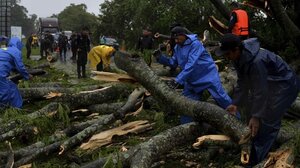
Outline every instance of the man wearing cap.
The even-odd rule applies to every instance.
[[[296,98],[299,91],[299,81],[295,73],[281,57],[265,49],[260,48],[260,44],[256,38],[251,38],[243,41],[237,36],[233,34],[225,34],[220,41],[221,46],[216,50],[215,54],[219,56],[223,55],[230,60],[232,60],[238,76],[237,86],[234,91],[234,97],[231,105],[226,108],[233,115],[242,104],[242,100],[247,99],[247,105],[249,105],[249,120],[248,124],[253,138],[250,160],[251,167],[262,161],[267,155],[278,134],[281,124],[281,120],[284,114]]]
[[[167,84],[172,88],[175,89],[180,85],[184,85],[184,89],[182,94],[188,98],[195,100],[201,100],[202,94],[204,90],[208,90],[218,105],[225,109],[231,104],[231,99],[224,90],[221,84],[218,72],[215,64],[212,58],[205,49],[201,42],[198,39],[196,34],[186,34],[186,30],[182,27],[176,26],[171,31],[171,36],[175,39],[176,45],[174,49],[174,52],[171,58],[164,55],[158,50],[153,54],[156,58],[159,63],[175,68],[178,66],[182,69],[176,78],[176,79]],[[181,116],[181,123],[186,123],[192,121],[190,117],[185,116]]]

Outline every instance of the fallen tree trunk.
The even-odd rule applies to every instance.
[[[106,103],[113,100],[117,100],[128,95],[132,92],[132,86],[124,84],[119,84],[97,90],[88,92],[83,92],[75,94],[64,94],[61,96],[56,98],[55,101],[64,103],[64,104],[68,105],[71,110],[78,109],[76,108],[83,107],[87,107],[93,104],[97,104]]]
[[[20,158],[27,158],[25,163],[25,160],[22,161],[22,164],[24,164],[28,163],[38,156],[46,152],[46,153],[50,151],[45,150],[41,150],[46,147],[46,143],[41,141],[39,141],[29,146],[13,151],[13,152],[15,156],[15,160],[19,159]],[[83,130],[93,124],[98,120],[95,119],[93,120],[88,120],[88,121],[73,125],[59,132],[57,132],[49,137],[47,143],[49,143],[51,146],[51,143],[56,143],[69,136],[71,136]],[[0,153],[0,157],[1,159],[5,159],[9,156],[9,152],[2,152]],[[58,150],[59,146],[55,146],[58,148],[55,150]],[[104,118],[108,117],[104,115],[103,118]],[[30,156],[33,155],[35,156]]]
[[[27,70],[29,74],[33,75],[34,76],[47,74],[45,73],[47,72],[41,69],[31,69]],[[10,76],[9,79],[15,83],[18,83],[19,80],[23,79],[23,76],[20,74],[16,74],[18,75]]]
[[[29,83],[29,87],[31,88],[40,87],[48,87],[46,88],[51,87],[58,88],[63,87],[63,83],[59,82],[49,82],[45,83]]]
[[[45,64],[41,64],[33,67],[30,69],[37,69],[50,68],[50,63],[43,63]]]
[[[74,94],[80,91],[93,90],[102,88],[100,87],[102,86],[92,85],[91,86],[87,86],[79,88],[72,88],[54,87],[45,87],[47,86],[41,87],[36,87],[24,88],[20,88],[19,90],[21,94],[23,99],[32,100],[42,100],[47,98],[45,96],[51,92],[57,93]]]
[[[214,126],[225,134],[230,136],[234,142],[242,141],[244,142],[246,137],[249,135],[249,129],[242,123],[223,109],[215,105],[199,101],[190,100],[172,90],[163,82],[159,78],[146,64],[141,58],[132,58],[129,53],[121,52],[117,52],[115,58],[115,62],[117,66],[123,70],[127,71],[128,74],[133,77],[141,84],[161,103],[161,107],[164,107],[178,114],[182,114],[194,117],[195,119],[204,121]]]
[[[295,166],[294,164],[295,158],[295,150],[297,150],[295,144],[294,139],[291,139],[280,147],[279,149],[274,152],[270,152],[265,160],[253,167],[256,168],[267,168],[271,167],[278,168],[291,168]]]
[[[195,139],[199,135],[203,134],[199,125],[195,123],[189,123],[172,128],[161,133],[153,137],[146,142],[140,144],[132,148],[126,152],[118,154],[113,156],[112,160],[115,167],[119,161],[122,162],[122,167],[140,168],[151,167],[152,163],[155,159],[158,159],[160,155],[168,152],[175,147],[176,147],[187,142],[187,141]],[[108,158],[101,158],[82,167],[83,168],[94,168],[101,167],[104,165]]]
[[[39,149],[33,152],[34,153],[30,155],[20,159],[21,160],[16,161],[14,165],[14,168],[17,168],[18,167],[26,164],[38,157],[42,154],[46,154],[47,155],[55,152],[58,151],[59,147],[61,143],[62,142],[56,142],[54,143]]]
[[[33,120],[39,117],[48,115],[49,114],[57,111],[58,105],[59,104],[54,102],[47,105],[41,109],[34,112],[26,115],[27,116],[23,117],[32,120]],[[2,134],[6,132],[16,128],[17,127],[24,123],[18,120],[19,121],[16,121],[14,120],[4,124],[1,124],[0,130],[0,134]],[[0,118],[0,123],[4,123],[3,122]]]
[[[125,103],[126,102],[119,102],[115,103],[110,103],[96,104],[89,106],[88,109],[90,112],[102,114],[111,114],[115,112],[122,107]]]
[[[131,93],[128,99],[128,100],[125,105],[120,108],[116,113],[109,115],[107,115],[107,117],[99,119],[96,123],[87,128],[63,142],[64,143],[60,146],[60,150],[59,154],[61,154],[73,147],[81,143],[81,142],[89,137],[91,137],[94,133],[102,131],[103,127],[108,124],[111,123],[117,119],[120,119],[124,117],[126,113],[131,111],[135,106],[138,101],[138,99],[145,91],[145,90],[141,88],[139,89],[135,89],[132,94]]]

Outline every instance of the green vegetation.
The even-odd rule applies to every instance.
[[[126,49],[134,52],[137,40],[141,33],[143,28],[150,27],[153,33],[158,32],[165,34],[170,34],[169,25],[174,22],[184,24],[188,29],[202,37],[202,32],[207,29],[211,32],[211,36],[213,40],[218,40],[220,36],[210,27],[207,20],[212,14],[226,24],[229,22],[224,19],[222,15],[212,4],[212,0],[190,1],[169,0],[165,1],[122,0],[111,0],[100,4],[100,15],[96,16],[88,13],[84,4],[74,5],[67,6],[62,12],[53,16],[59,18],[62,30],[67,30],[80,31],[82,27],[89,27],[95,45],[100,35],[113,36],[127,44]],[[154,123],[153,129],[147,132],[136,135],[132,134],[120,137],[114,137],[112,145],[102,147],[91,152],[82,151],[74,149],[70,154],[81,158],[83,162],[88,162],[103,157],[109,157],[106,167],[110,167],[112,162],[111,155],[118,153],[124,144],[129,148],[146,141],[153,136],[179,124],[178,116],[171,113],[167,114],[160,111],[155,111],[151,109],[143,109],[139,115],[126,117],[123,122],[127,122],[142,119]],[[57,112],[53,118],[45,116],[32,120],[25,115],[46,106],[50,101],[40,101],[26,104],[22,110],[11,108],[7,109],[1,113],[2,125],[13,120],[17,121],[19,127],[34,126],[38,128],[38,134],[27,137],[29,141],[25,143],[19,138],[12,139],[13,148],[16,149],[37,141],[49,142],[49,138],[55,131],[64,129],[72,124],[72,119],[70,116],[70,109],[64,105],[60,104]],[[297,48],[287,35],[278,21],[272,17],[261,14],[261,12],[250,8],[246,8],[250,16],[251,26],[258,34],[260,38],[264,39],[268,42],[261,45],[281,55],[285,59],[290,62],[297,62],[299,54]],[[62,70],[58,70],[52,67],[46,68],[47,74],[40,77],[36,77],[31,81],[20,81],[18,87],[29,88],[31,83],[58,82],[67,87],[73,87],[79,90],[81,87],[93,84],[99,84],[99,82],[91,79],[83,79],[79,80],[75,77],[73,78]],[[26,36],[38,30],[34,26],[37,19],[36,14],[28,17],[26,9],[15,2],[12,11],[12,25],[18,25],[22,26]],[[65,156],[59,156],[56,154],[41,158],[33,163],[33,167],[57,168],[70,167],[71,164],[76,165],[75,161]],[[232,151],[228,152],[212,161],[208,160],[201,161],[201,166],[206,167],[212,162],[211,166],[220,167],[231,167],[239,162],[239,156]],[[296,0],[286,0],[283,5],[294,23],[299,27],[299,11],[296,5]],[[25,57],[26,50],[24,47],[23,54],[23,61],[27,67],[34,67],[48,62],[45,59],[37,60],[30,60]],[[298,132],[295,140],[296,164],[300,164],[300,133]],[[186,167],[179,159],[175,160],[169,159],[163,167]],[[144,53],[138,53],[148,64],[150,61],[151,50]],[[39,55],[39,48],[32,48],[32,55]],[[1,151],[7,151],[7,147],[4,143],[0,143],[0,147]],[[183,148],[190,150],[191,143],[187,142]],[[73,79],[78,81],[76,85],[69,83]],[[155,40],[156,47],[161,40]],[[204,101],[209,96],[206,91]],[[231,0],[225,3],[227,8]],[[244,114],[242,120],[247,120]],[[117,167],[122,167],[120,161]],[[23,39],[23,43],[26,44],[26,39]],[[115,101],[121,101],[121,97]],[[240,110],[243,113],[245,109]]]

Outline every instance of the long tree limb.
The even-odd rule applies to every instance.
[[[60,150],[59,154],[61,154],[73,147],[81,143],[81,142],[89,137],[91,137],[94,133],[102,131],[103,127],[108,124],[111,123],[117,119],[122,118],[124,117],[126,113],[131,111],[135,106],[135,105],[138,101],[138,98],[146,91],[142,88],[138,88],[140,89],[135,89],[131,95],[130,93],[128,100],[125,105],[120,108],[116,113],[110,115],[106,115],[108,116],[104,118],[103,117],[99,119],[96,123],[85,129],[67,140],[60,146]]]
[[[47,105],[42,108],[41,109],[29,114],[25,115],[25,118],[32,120],[33,120],[39,117],[45,116],[50,113],[57,111],[58,105],[59,104],[54,102]],[[14,120],[7,123],[1,125],[0,130],[0,134],[2,134],[6,132],[10,131],[20,125],[24,123],[23,122],[18,120]],[[0,123],[4,123],[3,122],[0,118]]]
[[[115,155],[112,157],[114,165],[117,165],[117,162],[121,160],[123,167],[129,166],[133,168],[138,168],[151,167],[153,161],[159,158],[159,156],[170,151],[173,148],[185,143],[189,140],[195,139],[198,135],[202,134],[201,127],[196,123],[189,123],[172,128],[165,131],[153,137],[146,142],[140,144],[134,147],[127,151],[127,152]],[[94,168],[101,167],[104,165],[108,158],[101,158],[88,164],[83,166],[82,168]]]
[[[117,66],[123,70],[127,71],[127,73],[136,79],[141,84],[158,100],[160,100],[161,106],[169,109],[178,114],[182,114],[192,116],[196,119],[205,121],[220,130],[227,135],[228,135],[236,142],[243,140],[249,135],[249,129],[243,124],[223,109],[215,105],[199,101],[190,100],[183,96],[177,93],[172,90],[163,82],[159,78],[146,64],[141,58],[132,58],[129,53],[121,52],[117,52],[115,58],[115,62]]]
[[[221,0],[210,0],[214,5],[217,9],[223,16],[225,18],[228,20],[230,19],[230,11],[226,7]]]
[[[28,99],[32,100],[36,99],[41,100],[46,99],[45,96],[46,95],[51,92],[59,93],[72,94],[78,93],[80,91],[85,91],[99,89],[101,88],[101,86],[93,85],[89,86],[87,86],[79,88],[72,88],[54,87],[45,87],[47,86],[41,87],[36,87],[24,88],[20,88],[19,90],[21,94],[23,99]]]
[[[297,26],[290,18],[285,11],[285,10],[281,2],[281,0],[270,0],[270,6],[274,17],[278,23],[287,35],[289,38],[294,44],[298,51],[299,53],[300,51],[300,30]]]

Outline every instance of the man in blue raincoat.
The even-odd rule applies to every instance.
[[[235,89],[232,105],[228,106],[227,110],[234,114],[246,98],[249,106],[249,121],[248,125],[251,131],[253,141],[250,159],[250,165],[251,167],[262,161],[267,155],[278,134],[281,124],[281,120],[284,114],[296,98],[299,91],[299,81],[295,73],[281,57],[265,49],[261,48],[257,38],[252,38],[245,40],[242,42],[239,37],[233,34],[225,34],[220,42],[221,46],[216,52],[216,55],[220,56],[222,55],[233,61],[233,63],[238,75],[237,87]]]
[[[222,86],[216,66],[212,58],[198,39],[196,34],[187,34],[186,29],[180,26],[176,26],[171,30],[171,34],[172,38],[175,38],[176,45],[174,49],[174,52],[171,58],[164,55],[158,50],[152,54],[155,56],[159,63],[175,68],[179,66],[182,70],[175,79],[167,84],[174,89],[181,85],[185,86],[182,94],[188,98],[195,100],[201,100],[202,94],[204,90],[208,90],[212,96],[219,106],[225,109],[231,104],[231,99],[228,95],[224,90]],[[192,120],[189,116],[181,116],[181,123],[191,122]]]
[[[13,82],[8,79],[10,72],[16,70],[23,76],[25,80],[27,80],[32,77],[30,76],[26,70],[24,65],[22,61],[22,54],[21,52],[22,48],[22,44],[20,40],[16,37],[12,37],[9,42],[7,48],[1,48],[0,51],[0,109],[3,108],[10,106],[18,108],[21,108],[23,103],[22,98],[18,90],[17,86]]]

